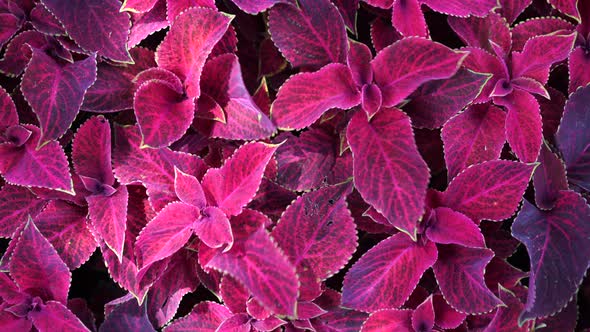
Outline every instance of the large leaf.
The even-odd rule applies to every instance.
[[[490,261],[494,255],[491,250],[484,248],[469,248],[453,244],[447,245],[438,245],[439,251],[438,259],[433,268],[434,272],[442,293],[447,302],[457,311],[470,314],[485,313],[491,311],[497,306],[502,305],[502,301],[496,297],[492,291],[488,289],[484,281],[484,271],[486,266]]]
[[[216,207],[211,206],[204,208],[201,212],[202,217],[194,226],[194,232],[204,244],[212,248],[219,248],[226,244],[224,251],[229,250],[233,244],[234,239],[232,234],[230,221],[223,211]]]
[[[211,169],[205,174],[202,183],[203,188],[211,204],[221,208],[228,216],[237,215],[241,212],[242,208],[253,198],[259,187],[265,168],[278,146],[264,143],[255,142],[244,145],[234,152],[221,168]]]
[[[278,92],[277,97],[272,105],[271,114],[273,120],[279,129],[286,130],[301,129],[310,125],[324,113],[331,108],[348,109],[361,103],[361,95],[353,79],[350,69],[342,64],[330,64],[315,72],[309,73],[301,73],[293,76],[282,85]]]
[[[45,301],[54,300],[66,304],[68,293],[70,287],[71,273],[56,251],[50,243],[40,232],[31,219],[29,219],[18,239],[17,243],[9,263],[10,274],[18,286],[21,291],[33,296],[38,296]]]
[[[526,200],[522,209],[512,225],[512,235],[526,246],[530,257],[531,265],[527,302],[525,308],[519,319],[522,321],[552,315],[563,309],[575,294],[590,264],[590,248],[587,244],[590,237],[590,225],[587,221],[590,214],[590,208],[579,194],[571,191],[560,191],[552,211],[545,211],[539,210]]]
[[[380,309],[395,308],[399,307],[407,300],[425,271],[437,261],[437,250],[435,244],[429,241],[414,242],[406,235],[401,232],[375,245],[353,265],[344,278],[342,300],[342,306],[369,312],[373,312]]]
[[[469,166],[486,161],[498,159],[505,141],[505,135],[504,133],[506,113],[499,108],[489,104],[483,104],[481,105],[474,105],[468,108],[463,112],[449,120],[443,127],[441,134],[444,145],[445,159],[449,180],[453,178],[461,171]]]
[[[475,221],[485,219],[499,221],[508,218],[515,212],[532,175],[535,165],[500,160],[485,162],[469,167],[452,180],[443,195],[443,204],[448,207],[464,214]]]
[[[568,180],[573,183],[590,191],[590,174],[588,165],[590,164],[590,130],[587,129],[590,124],[590,86],[586,86],[572,94],[566,104],[562,120],[556,135],[556,140],[565,162],[567,169]]]
[[[74,120],[82,104],[84,93],[94,82],[96,78],[96,60],[93,55],[84,60],[69,64],[61,65],[44,52],[33,48],[33,56],[22,78],[21,91],[38,118],[41,125],[41,140],[39,145],[45,145],[48,141],[60,138],[70,126]]]
[[[108,247],[118,256],[120,261],[122,260],[125,238],[126,220],[128,200],[128,193],[126,185],[120,185],[114,194],[109,196],[99,195],[94,195],[87,197],[89,216],[97,236],[103,239]]]
[[[388,331],[411,332],[415,331],[412,325],[412,310],[407,310],[387,309],[372,313],[369,317],[363,324],[361,332],[375,332]]]
[[[429,178],[428,167],[421,157],[416,146],[409,118],[397,108],[381,109],[369,122],[365,113],[357,112],[350,121],[347,131],[347,138],[353,154],[354,183],[356,188],[361,194],[364,200],[385,216],[392,225],[408,234],[415,239],[417,230],[416,223],[424,211],[424,201]]]
[[[296,312],[296,301],[298,290],[298,281],[295,269],[274,242],[264,228],[267,218],[263,215],[252,210],[245,210],[239,215],[231,219],[234,229],[235,243],[231,250],[225,253],[218,252],[206,263],[206,267],[213,268],[227,273],[241,282],[262,305],[275,313],[280,315],[295,316]]]
[[[184,96],[182,91],[175,90],[173,86],[164,81],[158,80],[151,80],[142,84],[137,90],[134,97],[134,105],[135,114],[139,128],[142,134],[142,147],[146,147],[159,148],[168,146],[182,137],[193,121],[195,106],[194,99]]]
[[[49,301],[44,304],[41,304],[39,310],[31,310],[28,316],[36,328],[41,332],[60,331],[83,332],[91,332],[75,314],[70,311],[64,304],[56,301]]]
[[[105,320],[99,328],[99,332],[137,331],[154,332],[155,331],[148,318],[145,304],[140,305],[135,299],[130,296],[127,296],[113,301],[106,306],[113,305],[114,307],[111,312],[106,315]]]
[[[126,47],[130,25],[129,14],[119,11],[121,5],[119,1],[115,0],[74,0],[66,2],[58,0],[42,0],[41,2],[56,16],[65,28],[71,38],[83,49],[92,52],[96,52],[100,55],[115,61],[124,62],[133,62]]]
[[[45,238],[51,243],[66,265],[72,270],[79,267],[88,260],[97,247],[96,241],[87,226],[87,210],[60,200],[49,201],[49,205],[34,219],[37,226]]]
[[[29,189],[11,185],[4,185],[0,191],[0,237],[8,238],[12,236],[16,230],[26,222],[30,216],[34,218],[44,209],[47,203],[45,200],[36,197]]]
[[[461,111],[465,106],[476,98],[489,78],[487,75],[470,71],[466,69],[460,69],[455,75],[448,79],[432,81],[421,86],[415,93],[410,96],[411,101],[402,108],[411,116],[413,127],[436,128],[440,127],[454,115]]]
[[[192,331],[213,332],[217,331],[217,328],[233,314],[224,306],[213,302],[201,302],[194,307],[189,315],[176,320],[164,329],[165,332],[187,332]]]
[[[344,22],[337,8],[328,0],[300,0],[297,6],[293,4],[278,4],[272,7],[269,12],[269,31],[273,40],[288,61],[295,67],[305,66],[314,68],[318,68],[331,63],[346,63],[347,53],[347,36]]]
[[[383,106],[391,107],[400,103],[422,84],[428,81],[449,78],[455,74],[467,54],[456,52],[445,46],[427,39],[414,37],[401,40],[385,48],[371,62],[375,76],[375,81],[380,88],[383,95]]]
[[[111,186],[115,183],[111,163],[111,131],[109,122],[102,116],[97,117],[93,117],[84,123],[78,130],[73,142],[72,149],[72,156],[74,168],[77,174],[83,176],[92,178],[103,184]]]
[[[303,195],[287,208],[271,234],[290,261],[296,268],[301,283],[300,288],[300,299],[310,291],[308,290],[317,288],[316,284],[338,272],[350,259],[357,246],[355,225],[352,217],[346,205],[345,196],[351,189],[351,184],[347,183],[342,185],[326,187]]]
[[[158,48],[156,56],[156,60],[159,66],[176,74],[183,81],[187,96],[197,98],[200,94],[199,84],[202,68],[210,52],[226,31],[233,17],[207,8],[190,8],[177,16],[170,30]]]

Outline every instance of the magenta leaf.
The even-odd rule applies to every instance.
[[[150,11],[155,5],[158,0],[124,0],[122,5],[120,9],[120,11],[125,11],[139,13]]]
[[[35,218],[45,207],[47,203],[46,201],[35,196],[29,189],[17,186],[9,185],[4,185],[0,191],[0,237],[10,238],[19,227],[25,224],[29,217]]]
[[[413,311],[407,310],[385,309],[387,310],[382,310],[372,313],[362,326],[361,332],[378,332],[390,330],[390,331],[409,332],[415,332],[411,322],[412,312]]]
[[[466,314],[458,312],[451,307],[444,299],[442,295],[438,294],[433,296],[433,304],[435,315],[435,324],[440,327],[444,329],[451,329],[456,328],[466,319]]]
[[[428,28],[422,11],[420,2],[417,0],[394,0],[392,5],[392,24],[400,34],[407,37],[411,36],[428,37]]]
[[[453,178],[461,171],[469,166],[486,161],[498,159],[505,141],[505,136],[504,131],[505,125],[506,113],[499,108],[490,104],[484,104],[469,106],[465,111],[450,119],[443,127],[441,134],[444,144],[445,160],[449,179]]]
[[[192,331],[213,332],[217,331],[217,328],[226,320],[232,316],[232,313],[225,306],[212,302],[201,302],[194,307],[189,315],[176,320],[164,329],[165,332],[187,332]]]
[[[342,185],[325,187],[301,196],[287,208],[271,234],[290,261],[296,268],[301,283],[300,288],[300,299],[309,292],[310,286],[305,283],[311,282],[315,284],[330,277],[341,269],[351,257],[357,246],[355,225],[345,200],[346,195],[351,189],[351,184],[347,183]],[[311,289],[317,288],[312,284]],[[297,237],[292,236],[297,233]]]
[[[70,126],[74,120],[82,104],[84,93],[94,82],[96,78],[96,60],[93,55],[84,60],[69,64],[62,65],[54,60],[44,52],[38,49],[33,49],[33,56],[23,76],[21,90],[24,96],[37,116],[41,125],[41,140],[39,144],[41,146],[52,140],[60,138]]]
[[[356,189],[360,192],[364,200],[387,218],[389,222],[397,228],[409,234],[412,238],[416,238],[416,223],[424,211],[424,202],[429,176],[428,167],[419,154],[415,144],[409,118],[398,109],[392,108],[382,110],[374,116],[370,122],[362,111],[355,114],[348,125],[347,136],[353,155],[354,181]]]
[[[413,242],[406,234],[398,233],[374,246],[351,267],[344,279],[342,299],[342,306],[364,311],[372,312],[382,309],[400,307],[408,298],[425,271],[437,261],[437,250],[435,244],[427,240],[425,243]]]
[[[416,308],[412,314],[411,322],[413,327],[415,331],[430,331],[433,329],[435,321],[435,314],[433,304],[433,299],[432,294],[423,302]]]
[[[375,74],[375,81],[380,88],[383,96],[383,106],[388,107],[395,106],[406,98],[419,86],[427,81],[448,78],[454,75],[467,54],[456,52],[441,44],[422,38],[405,38],[382,50],[371,63]]]
[[[518,320],[518,314],[523,310],[524,306],[516,296],[514,293],[500,285],[498,290],[500,299],[506,304],[506,307],[499,307],[491,321],[484,331],[485,332],[523,332],[530,331],[531,327],[530,324],[525,324],[519,327]]]
[[[433,268],[434,272],[442,293],[447,302],[456,310],[460,312],[472,314],[489,312],[502,303],[487,287],[484,281],[484,271],[486,266],[490,261],[494,255],[491,250],[484,248],[469,248],[453,244],[445,245],[438,245],[439,251],[438,259]]]
[[[117,188],[115,193],[109,196],[99,195],[93,195],[86,198],[88,203],[88,212],[95,231],[98,236],[103,239],[106,245],[116,254],[120,261],[122,260],[123,252],[125,241],[126,220],[128,200],[128,193],[126,185],[122,185]]]
[[[19,124],[19,119],[15,104],[12,99],[8,93],[4,88],[0,87],[0,132],[4,132],[8,127]]]
[[[564,14],[576,20],[577,21],[581,21],[580,13],[577,7],[579,1],[575,0],[549,0],[548,2],[554,7],[558,10],[562,12]]]
[[[205,207],[201,212],[201,217],[194,226],[194,231],[195,233],[203,243],[212,248],[219,248],[226,244],[228,245],[223,250],[225,251],[229,250],[233,244],[234,239],[232,234],[230,221],[222,210],[216,207]]]
[[[590,71],[587,69],[590,64],[590,60],[586,56],[584,48],[578,47],[573,50],[569,57],[569,63],[568,61],[570,75],[568,92],[571,93],[575,92],[577,88],[586,86],[590,81]]]
[[[559,190],[568,190],[569,188],[567,183],[565,165],[554,153],[552,153],[547,145],[543,144],[538,160],[540,163],[539,167],[536,169],[533,177],[533,181],[535,190],[535,204],[541,209],[552,209],[559,195]]]
[[[295,316],[296,302],[298,290],[298,281],[294,268],[263,227],[267,218],[263,215],[252,210],[244,210],[241,214],[232,218],[235,241],[232,249],[225,253],[217,252],[205,266],[227,273],[241,282],[262,305],[277,314]]]
[[[378,52],[402,38],[399,32],[388,22],[382,19],[377,18],[371,25],[371,37],[372,43],[376,51]]]
[[[512,235],[527,247],[531,263],[531,268],[527,302],[524,311],[519,318],[520,322],[541,317],[552,315],[560,311],[565,307],[580,285],[590,262],[590,249],[586,244],[590,235],[590,226],[587,222],[587,217],[590,213],[590,208],[579,194],[571,191],[560,191],[554,206],[552,210],[546,211],[539,210],[525,200],[524,206],[512,225]]]
[[[484,50],[492,54],[495,54],[492,43],[498,44],[503,53],[507,53],[510,49],[511,45],[511,40],[510,27],[506,19],[496,13],[491,13],[483,18],[475,17],[461,18],[452,16],[447,19],[450,26],[457,35],[469,46],[475,48]]]
[[[204,208],[207,204],[205,195],[202,187],[199,181],[193,176],[185,173],[175,167],[175,178],[174,182],[175,192],[177,196],[182,202],[195,206],[199,208]]]
[[[498,6],[497,0],[470,0],[466,1],[452,0],[425,0],[424,3],[426,3],[429,7],[438,12],[444,13],[453,16],[457,16],[464,17],[472,15],[482,17],[486,16],[490,11]]]
[[[164,81],[158,80],[151,80],[142,84],[137,90],[134,97],[134,108],[139,128],[142,134],[142,143],[141,148],[147,147],[158,148],[165,147],[181,138],[189,127],[193,120],[195,107],[194,99],[182,95],[182,91],[175,90],[173,86]]]
[[[1,22],[0,25],[0,47],[3,47],[6,42],[9,41],[14,34],[19,31],[20,27],[22,26],[22,22],[19,18],[14,15],[10,13],[0,13]]]
[[[443,196],[444,205],[469,217],[476,222],[483,219],[498,221],[508,218],[514,213],[531,178],[536,165],[500,160],[494,160],[481,163],[467,168],[451,181]]]
[[[347,29],[356,35],[357,33],[356,23],[357,21],[357,12],[359,8],[359,4],[360,0],[331,0],[338,9],[341,15]]]
[[[177,16],[170,30],[158,48],[156,58],[158,65],[162,68],[169,70],[177,75],[183,81],[187,96],[197,98],[200,94],[199,83],[202,69],[206,59],[215,45],[221,38],[227,29],[233,17],[207,8],[190,8]]]
[[[587,106],[590,100],[590,85],[578,90],[572,94],[566,104],[563,116],[556,135],[556,140],[567,168],[567,175],[569,181],[587,190],[590,190],[590,174],[588,171],[588,164],[590,161],[590,150],[589,146],[590,140],[590,133],[587,129],[590,114],[587,110]]]
[[[147,315],[145,303],[141,305],[132,297],[127,295],[125,297],[115,300],[111,303],[114,307],[111,312],[106,315],[105,320],[99,328],[99,332],[137,331],[154,332],[156,331],[150,322]]]
[[[292,0],[232,0],[232,2],[236,4],[240,9],[250,14],[257,14],[268,9],[277,3],[292,3]]]
[[[214,0],[165,0],[167,9],[167,17],[168,21],[172,24],[178,16],[182,12],[193,7],[201,7],[205,8],[216,9],[215,2]]]
[[[64,192],[70,194],[74,194],[73,182],[69,171],[68,160],[62,148],[58,142],[52,140],[37,150],[40,137],[40,131],[37,127],[30,125],[12,127],[23,133],[29,133],[30,136],[26,138],[25,142],[20,141],[21,136],[11,136],[17,142],[17,146],[12,143],[4,143],[0,144],[0,174],[2,174],[7,182],[18,185],[52,189]]]
[[[522,51],[527,41],[536,36],[550,34],[562,30],[573,30],[574,26],[569,22],[564,19],[556,17],[537,17],[522,22],[514,26],[512,30],[512,51]]]
[[[284,134],[277,137],[275,141],[280,142],[287,136],[286,141],[278,147],[276,154],[276,158],[278,166],[277,183],[290,190],[303,191],[315,188],[321,185],[325,177],[327,177],[335,162],[337,141],[327,131],[320,129],[311,129],[298,136],[288,134]]]
[[[133,63],[126,46],[130,25],[129,14],[119,11],[121,5],[119,1],[113,0],[75,0],[67,3],[57,0],[42,0],[42,2],[62,24],[72,39],[83,49],[92,52],[98,52],[98,54],[114,61]]]
[[[315,72],[309,73],[301,73],[293,76],[281,86],[271,109],[272,118],[276,125],[282,130],[302,129],[310,125],[324,113],[331,108],[348,109],[361,103],[361,95],[353,79],[351,69],[341,64],[330,64]]]
[[[501,6],[495,10],[500,13],[505,17],[509,24],[512,24],[518,17],[532,2],[532,0],[501,0],[497,3]]]
[[[548,317],[538,321],[547,326],[543,328],[548,332],[575,331],[577,323],[578,317],[578,309],[577,300],[574,298],[562,311],[553,316]]]
[[[347,37],[344,22],[336,6],[328,0],[299,0],[298,5],[278,3],[269,10],[269,32],[274,42],[285,57],[293,67],[306,67],[319,68],[330,63],[346,63],[347,51]]]
[[[421,86],[415,93],[410,96],[410,102],[403,107],[405,112],[410,115],[414,127],[434,129],[440,127],[452,117],[460,111],[477,97],[488,80],[489,76],[471,71],[467,69],[459,69],[455,75],[448,79],[429,82]]]
[[[37,227],[30,218],[22,232],[19,238],[9,263],[10,274],[21,291],[32,296],[40,296],[44,301],[54,300],[65,304],[67,301],[68,291],[70,286],[71,274],[68,268],[48,240],[42,235]]]
[[[10,43],[6,47],[4,57],[0,62],[0,71],[8,75],[18,76],[24,71],[32,55],[31,48],[36,48],[46,50],[57,50],[58,47],[56,42],[49,37],[37,31],[29,30],[20,33],[12,39]]]
[[[128,47],[131,48],[136,46],[141,42],[154,33],[170,26],[168,19],[167,18],[167,5],[165,0],[158,0],[153,8],[147,12],[141,13],[131,13],[132,26],[129,34]],[[129,53],[133,53],[131,49]]]
[[[540,107],[536,99],[530,93],[520,90],[514,90],[510,95],[500,98],[494,98],[494,102],[499,105],[505,106],[508,110],[506,121],[506,138],[512,149],[519,159],[524,162],[532,162],[536,161],[539,153],[542,139],[542,123],[540,111]]]
[[[86,332],[90,331],[75,314],[74,314],[62,303],[55,301],[47,301],[46,303],[40,305],[40,310],[31,310],[28,316],[35,326],[40,332],[59,331]]]
[[[156,217],[150,221],[138,236],[135,246],[138,265],[143,268],[172,255],[182,247],[187,242],[193,231],[194,222],[199,219],[200,215],[199,209],[191,205],[179,202],[173,202],[160,211]]]
[[[439,207],[434,209],[432,218],[425,233],[427,238],[436,243],[445,244],[456,244],[468,247],[477,248],[481,248],[485,247],[485,241],[483,236],[477,225],[470,219],[464,215],[444,207]]]
[[[56,251],[67,266],[71,269],[75,269],[79,267],[88,260],[97,247],[96,241],[87,226],[87,210],[60,200],[49,201],[47,206],[34,220],[39,230],[48,241],[52,244]]]
[[[112,173],[111,158],[111,131],[109,122],[101,116],[91,118],[82,125],[78,130],[73,141],[72,154],[73,164],[77,174],[83,176],[92,178],[103,184],[111,186],[114,184],[114,177]]]
[[[258,189],[265,169],[273,154],[279,146],[264,143],[254,142],[245,144],[238,149],[234,153],[225,163],[221,168],[214,168],[209,170],[203,178],[202,185],[210,203],[218,207],[222,210],[229,216],[238,215],[244,206],[251,201]]]

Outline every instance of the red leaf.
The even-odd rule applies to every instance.
[[[425,0],[424,2],[431,8],[436,11],[447,14],[451,16],[467,16],[471,15],[483,17],[487,15],[491,11],[499,6],[496,0],[456,0]]]
[[[421,157],[415,144],[409,118],[397,109],[383,109],[369,121],[362,111],[355,114],[348,125],[347,136],[353,155],[354,181],[356,189],[360,192],[364,200],[375,208],[388,219],[390,223],[399,229],[409,234],[412,238],[416,238],[416,223],[424,211],[424,201],[429,178],[428,167]]]
[[[483,219],[498,221],[508,218],[514,213],[530,180],[535,165],[500,160],[486,162],[469,167],[452,180],[443,195],[444,205],[469,217],[476,222]]]
[[[346,307],[369,312],[373,312],[382,309],[400,307],[408,298],[425,271],[435,263],[437,258],[437,250],[435,244],[427,240],[424,244],[413,242],[406,234],[398,233],[374,246],[353,265],[344,278],[342,300],[342,305]]]
[[[548,2],[555,8],[563,13],[579,22],[581,19],[580,13],[578,9],[577,8],[578,1],[574,0],[549,0]]]

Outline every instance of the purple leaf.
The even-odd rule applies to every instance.
[[[276,157],[278,168],[277,183],[286,188],[291,190],[302,191],[313,189],[319,187],[324,179],[332,169],[335,162],[337,143],[330,133],[321,129],[313,129],[303,132],[299,137],[289,134],[284,134],[277,137],[275,141],[278,142],[282,141],[284,137],[288,137],[286,141],[277,148]]]
[[[0,133],[4,134],[4,132],[8,127],[19,124],[19,119],[15,104],[12,99],[8,93],[4,88],[0,87]]]
[[[198,220],[194,226],[194,232],[204,244],[212,248],[219,248],[226,244],[224,251],[229,250],[233,244],[234,239],[232,234],[230,221],[222,210],[216,207],[209,206],[203,209],[201,212],[202,217]]]
[[[174,182],[175,192],[178,198],[183,202],[194,206],[200,208],[204,208],[207,204],[205,195],[202,187],[199,181],[193,176],[185,173],[175,167],[175,178]]]
[[[574,25],[564,19],[556,17],[537,17],[529,19],[518,24],[512,28],[512,51],[522,51],[527,41],[533,37],[554,33],[561,30],[574,30]]]
[[[364,200],[387,218],[389,222],[397,228],[409,234],[412,238],[416,238],[416,223],[424,211],[424,202],[429,176],[428,167],[421,157],[415,144],[409,118],[398,109],[392,108],[382,110],[374,116],[370,122],[362,111],[355,114],[348,125],[347,136],[353,155],[354,181],[356,189],[360,192]]]
[[[347,53],[347,36],[344,22],[337,8],[328,0],[298,0],[299,5],[278,3],[269,10],[268,26],[272,39],[278,48],[293,67],[306,67],[319,68],[331,63],[346,63]]]
[[[9,41],[14,34],[19,31],[19,30],[22,25],[22,20],[10,13],[0,13],[0,19],[1,17],[0,24],[0,47],[3,47],[6,42]]]
[[[586,245],[590,236],[590,224],[586,223],[590,212],[590,208],[579,194],[571,191],[560,191],[552,211],[541,211],[525,200],[524,206],[512,225],[512,235],[526,246],[531,262],[531,268],[527,302],[524,311],[519,318],[520,322],[555,314],[563,309],[575,294],[590,264],[590,248]]]
[[[142,41],[154,33],[170,26],[168,19],[167,18],[167,7],[166,0],[158,0],[155,5],[150,11],[142,13],[131,13],[132,26],[129,34],[128,47],[131,48],[137,46]]]
[[[342,185],[325,187],[301,196],[286,209],[271,235],[296,269],[301,282],[300,289],[300,299],[311,289],[316,289],[316,284],[338,272],[350,259],[357,246],[355,225],[345,200],[346,195],[351,189],[351,184],[347,183]],[[305,283],[312,281],[311,286]]]
[[[361,332],[380,332],[384,331],[415,332],[411,321],[412,311],[406,310],[387,309],[372,313],[369,317],[363,324]]]
[[[116,254],[120,261],[122,260],[125,237],[127,209],[128,201],[128,193],[126,185],[120,185],[114,194],[109,196],[99,195],[93,195],[86,198],[88,203],[88,210],[89,216],[97,236],[103,239],[106,245]]]
[[[239,8],[247,13],[252,14],[257,14],[266,10],[272,6],[277,3],[292,3],[292,0],[232,0],[232,2],[236,4]]]
[[[346,307],[369,312],[373,312],[382,309],[400,307],[408,298],[416,286],[423,273],[437,261],[437,250],[435,244],[429,241],[422,243],[413,242],[406,234],[398,233],[374,246],[353,265],[344,278],[342,300],[342,305]]]
[[[590,131],[586,129],[590,121],[590,112],[588,112],[588,106],[590,102],[590,85],[578,90],[572,94],[566,104],[563,116],[556,135],[556,140],[567,168],[567,175],[569,181],[587,190],[590,190],[590,174],[588,171],[588,165],[590,162],[590,150],[589,146],[590,140]]]
[[[469,167],[452,180],[443,195],[443,204],[448,207],[469,217],[477,222],[483,219],[498,221],[508,218],[515,212],[535,168],[535,164],[527,164],[501,160],[485,162]]]
[[[8,238],[13,236],[14,232],[28,220],[29,216],[35,218],[45,207],[47,203],[44,199],[37,198],[29,189],[11,185],[4,185],[0,191],[0,237]]]
[[[114,184],[114,177],[112,173],[111,158],[111,131],[109,122],[101,116],[91,118],[82,125],[78,130],[73,141],[72,154],[73,164],[77,174],[83,176],[92,178],[103,184],[111,186]]]
[[[402,38],[398,31],[388,22],[382,19],[377,18],[371,25],[371,40],[375,50],[379,52],[386,47],[392,44],[396,41]]]
[[[33,48],[33,56],[22,78],[21,91],[38,118],[41,125],[41,140],[39,144],[41,146],[52,140],[60,138],[72,124],[82,104],[84,93],[94,82],[96,78],[96,60],[93,55],[84,60],[69,64],[62,65],[40,50]]]
[[[356,25],[357,19],[357,12],[359,8],[359,0],[331,0],[338,9],[341,15],[347,29],[350,30],[355,36],[357,33]]]
[[[432,129],[441,127],[446,122],[476,98],[481,91],[483,87],[489,79],[487,75],[473,72],[467,69],[460,69],[455,75],[448,79],[429,82],[421,86],[415,93],[410,96],[410,102],[402,107],[410,116],[414,127]]]
[[[147,147],[158,148],[165,147],[181,138],[189,127],[193,120],[195,107],[194,99],[182,95],[182,91],[175,90],[173,86],[164,81],[158,80],[151,80],[142,84],[137,90],[134,97],[134,106],[135,114],[139,128],[142,134],[142,139],[141,148]]]
[[[50,243],[40,232],[31,219],[29,219],[22,232],[19,238],[13,253],[9,264],[10,274],[21,291],[32,296],[39,296],[45,301],[54,300],[65,304],[67,300],[68,291],[70,287],[71,274],[67,266],[61,259],[56,251]]]
[[[444,299],[442,295],[438,294],[433,296],[433,305],[435,313],[435,324],[440,327],[444,329],[453,329],[458,327],[466,318],[466,314],[458,312],[451,307]]]
[[[524,306],[516,296],[509,290],[500,285],[498,290],[500,298],[507,306],[498,308],[491,321],[484,331],[485,332],[523,332],[530,331],[531,327],[530,324],[525,324],[519,327],[518,320],[518,314],[523,310]]]
[[[470,106],[465,111],[450,119],[443,127],[441,134],[444,143],[445,159],[449,179],[453,178],[461,171],[469,166],[486,161],[498,159],[505,141],[505,136],[504,131],[505,125],[506,113],[499,108],[490,104],[484,104]]]
[[[265,216],[252,210],[245,210],[239,215],[232,218],[235,243],[231,250],[225,253],[217,252],[205,266],[227,273],[241,282],[262,305],[276,314],[282,315],[295,316],[296,302],[298,290],[298,282],[294,267],[288,261],[263,227],[267,221]]]
[[[79,267],[88,260],[97,247],[96,241],[87,226],[87,213],[86,209],[65,202],[60,200],[49,201],[47,206],[34,220],[39,230],[47,240],[51,243],[66,265],[72,270]]]
[[[357,86],[363,86],[366,84],[370,84],[373,80],[373,70],[370,64],[373,57],[370,48],[362,43],[351,40],[349,42],[349,50],[347,64],[352,73],[353,79]]]
[[[423,302],[416,308],[412,314],[411,322],[413,327],[415,331],[429,331],[433,329],[435,321],[435,314],[433,304],[433,299],[432,294]]]
[[[562,12],[564,14],[574,19],[579,22],[581,19],[580,13],[578,9],[577,8],[578,1],[576,0],[549,0],[548,2],[554,7],[558,10]]]
[[[278,146],[264,143],[255,142],[245,144],[238,149],[234,153],[225,163],[221,168],[210,169],[203,178],[202,185],[210,203],[218,207],[222,210],[229,216],[238,215],[244,206],[251,201],[259,187],[263,174],[265,168]]]
[[[541,164],[536,170],[533,177],[533,181],[535,190],[535,204],[541,209],[552,209],[559,195],[559,190],[568,190],[566,175],[565,165],[556,155],[552,153],[547,145],[543,144],[538,160]]]
[[[158,213],[156,217],[149,222],[139,235],[136,242],[136,252],[138,265],[143,268],[172,255],[182,247],[187,242],[193,231],[194,222],[200,218],[200,212],[198,208],[181,202],[173,202],[168,205]]]
[[[131,296],[127,296],[112,302],[118,302],[109,314],[105,316],[105,320],[99,328],[99,332],[137,331],[154,332],[155,331],[148,318],[145,304],[141,305]]]
[[[392,24],[400,34],[406,37],[411,36],[428,37],[428,28],[422,11],[420,2],[417,0],[394,0],[392,4]]]
[[[232,314],[225,306],[212,302],[201,302],[194,307],[189,315],[176,320],[164,329],[165,332],[187,332],[192,331],[213,332],[217,331],[217,328],[226,320],[232,316]]]
[[[512,24],[518,17],[532,2],[532,0],[499,0],[498,4],[500,5],[500,8],[496,9],[496,11],[502,14],[507,20],[509,24]]]
[[[271,111],[272,118],[276,125],[282,130],[302,129],[310,125],[324,113],[331,108],[348,109],[361,103],[361,94],[353,80],[352,73],[349,68],[341,64],[330,64],[315,72],[309,73],[301,73],[293,76],[282,85],[272,106]]]
[[[75,314],[74,314],[62,303],[55,301],[47,301],[45,304],[41,304],[39,310],[31,310],[28,316],[35,326],[40,332],[58,331],[86,332],[90,331]]]
[[[438,259],[433,268],[434,272],[442,293],[447,302],[456,310],[463,313],[476,314],[489,312],[502,303],[487,287],[484,281],[484,271],[486,266],[490,261],[494,255],[491,250],[484,248],[469,248],[453,244],[447,245],[442,245],[438,244],[439,252]]]
[[[44,33],[50,35],[65,35],[66,33],[63,27],[59,21],[45,6],[41,4],[37,4],[33,9],[30,14],[30,19],[32,24],[36,30]]]
[[[435,11],[453,16],[465,17],[470,15],[482,17],[486,16],[491,10],[499,6],[496,0],[470,0],[466,1],[462,0],[423,0],[427,5]]]
[[[41,2],[52,12],[62,24],[72,39],[83,49],[92,52],[96,52],[100,55],[115,61],[122,62],[132,63],[126,44],[128,37],[130,25],[129,14],[119,11],[121,5],[119,1],[113,0],[74,0],[67,3],[57,0],[42,0]]]
[[[186,92],[189,97],[197,98],[200,94],[199,82],[204,63],[214,46],[221,38],[227,29],[233,17],[207,8],[191,8],[178,15],[165,38],[159,46],[156,55],[156,59],[159,66],[174,73],[183,81]]]
[[[380,88],[383,96],[383,106],[388,107],[394,106],[401,102],[423,83],[432,80],[448,78],[454,75],[467,54],[456,52],[441,44],[422,38],[405,38],[382,50],[371,63],[375,74],[375,81]]]
[[[439,207],[433,210],[434,214],[425,232],[427,238],[436,243],[445,244],[456,244],[468,247],[477,248],[481,248],[485,247],[485,240],[478,226],[470,219],[464,215],[444,207]]]
[[[489,13],[485,18],[474,17],[462,18],[450,16],[447,20],[453,31],[469,46],[476,48],[482,49],[492,54],[495,54],[491,42],[495,43],[500,46],[504,53],[509,52],[511,45],[511,37],[509,24],[503,17],[496,13]]]
[[[49,37],[37,31],[29,30],[20,33],[12,39],[10,43],[6,47],[4,57],[0,62],[0,71],[7,75],[14,76],[20,75],[25,69],[32,55],[31,48],[36,48],[46,50],[53,50],[57,48],[57,42]]]
[[[494,102],[507,108],[508,112],[506,119],[506,138],[512,149],[519,159],[524,162],[536,162],[539,153],[542,141],[542,123],[540,111],[540,107],[536,99],[530,93],[519,90],[514,90],[511,94],[505,97],[498,98],[494,98]]]

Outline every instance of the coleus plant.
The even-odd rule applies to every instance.
[[[307,0],[75,0],[0,0],[0,238],[0,330],[29,331],[439,331],[569,331],[589,329],[587,272],[590,262],[589,151],[590,77],[588,67],[590,1]]]

